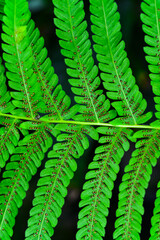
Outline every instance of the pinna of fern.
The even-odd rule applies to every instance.
[[[106,219],[109,213],[110,200],[112,196],[112,192],[117,175],[119,171],[119,165],[125,151],[129,151],[128,150],[130,146],[128,139],[133,134],[132,130],[124,129],[108,128],[102,127],[98,128],[98,132],[103,135],[99,140],[100,146],[96,148],[95,153],[93,160],[89,165],[89,170],[86,175],[86,181],[83,187],[83,191],[81,195],[81,200],[78,206],[82,208],[79,214],[78,228],[79,229],[76,235],[76,240],[83,239],[102,239],[105,235]]]
[[[93,33],[94,49],[97,54],[97,59],[99,63],[99,68],[101,71],[101,77],[104,82],[103,83],[104,87],[107,91],[107,97],[113,100],[112,105],[117,111],[120,118],[117,118],[111,123],[116,124],[120,124],[120,122],[126,124],[139,124],[147,122],[151,118],[152,114],[148,112],[147,114],[143,114],[147,107],[147,103],[140,92],[138,87],[135,83],[135,79],[132,74],[131,68],[129,67],[130,63],[127,57],[127,55],[124,49],[126,44],[122,40],[122,35],[120,31],[121,27],[119,20],[120,16],[117,10],[117,5],[114,0],[90,0],[91,21],[93,25],[92,25],[91,29]]]
[[[20,137],[18,132],[15,126],[16,122],[14,119],[10,119],[6,117],[1,117],[0,119],[0,123],[3,127],[0,128],[0,168],[4,167],[5,166],[5,162],[9,159],[9,154],[12,154],[15,146],[18,144],[19,137]],[[4,68],[2,64],[2,60],[0,57],[0,112],[5,113],[10,113],[14,108],[14,107],[10,101],[11,97],[9,93],[10,92],[7,92],[6,80],[4,74]],[[12,134],[13,137],[11,137],[11,132]]]
[[[153,92],[156,96],[154,98],[155,104],[156,102],[155,107],[157,111],[155,115],[158,120],[151,124],[154,126],[159,126],[160,97],[159,84],[159,60],[160,60],[159,56],[160,46],[159,47],[160,39],[160,25],[159,23],[160,15],[159,11],[160,7],[160,2],[158,1],[148,1],[144,0],[141,4],[141,8],[143,12],[141,15],[141,19],[143,23],[142,28],[145,34],[145,41],[147,45],[147,46],[144,47],[144,52],[147,54],[146,59],[150,73],[151,84],[152,86]],[[156,196],[155,205],[153,212],[153,216],[151,220],[152,228],[151,226],[150,232],[150,236],[149,240],[158,239],[160,234],[159,227],[159,185],[160,187],[159,182],[158,184],[158,188]]]
[[[156,104],[155,107],[157,111],[156,116],[159,120],[159,116],[160,106],[159,107],[160,97],[159,99],[160,94],[159,69],[159,64],[160,58],[159,54],[160,48],[160,21],[159,23],[160,15],[160,10],[159,12],[160,6],[160,2],[158,1],[144,0],[143,2],[142,0],[141,8],[143,12],[141,15],[141,19],[143,23],[142,27],[145,34],[145,41],[147,45],[147,46],[144,47],[144,51],[147,55],[145,60],[149,63],[148,67],[151,73],[150,74],[152,88],[155,95],[154,100]],[[156,122],[159,124],[159,121]]]

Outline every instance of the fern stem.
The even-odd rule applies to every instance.
[[[111,127],[124,128],[147,129],[155,129],[160,130],[160,126],[156,126],[144,125],[125,125],[127,124],[121,125],[115,125],[107,123],[95,122],[85,122],[70,120],[57,120],[39,119],[39,120],[34,118],[30,118],[21,116],[6,114],[0,113],[0,116],[12,118],[17,119],[29,121],[45,123],[66,124],[81,125],[98,126],[96,127],[101,126]]]

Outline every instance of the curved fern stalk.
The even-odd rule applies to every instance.
[[[151,220],[152,228],[151,226],[150,232],[151,236],[150,236],[149,240],[158,240],[160,236],[160,227],[159,229],[160,221],[160,181],[158,184],[158,190],[156,194],[155,206],[153,212],[153,216]]]
[[[110,199],[112,195],[112,190],[114,186],[114,181],[116,180],[117,174],[119,171],[119,164],[123,156],[125,151],[128,151],[130,145],[127,138],[131,138],[132,130],[118,128],[108,128],[103,127],[96,129],[99,133],[104,135],[98,140],[102,145],[95,149],[95,156],[92,161],[89,165],[89,170],[85,178],[87,180],[83,186],[83,191],[81,195],[81,200],[79,205],[82,209],[79,214],[78,229],[79,227],[76,237],[77,240],[87,239],[88,240],[102,240],[105,234],[106,218],[108,216],[110,203]]]
[[[159,120],[160,116],[160,83],[159,79],[160,75],[160,69],[159,65],[160,59],[160,21],[159,23],[160,15],[160,10],[159,12],[160,6],[160,2],[156,0],[144,0],[146,1],[142,1],[141,8],[144,13],[142,14],[141,15],[141,19],[143,23],[142,27],[145,34],[145,41],[147,45],[148,46],[144,47],[144,52],[147,54],[146,59],[149,64],[149,69],[151,73],[150,75],[153,92],[156,96],[154,98],[156,105],[155,105],[157,112],[156,111],[156,116]]]
[[[11,112],[15,114],[27,117],[35,118],[38,112],[42,111],[44,104],[39,101],[40,97],[40,87],[33,73],[32,67],[33,63],[31,56],[32,53],[29,44],[29,38],[27,35],[27,25],[30,18],[30,14],[28,10],[28,3],[24,0],[18,0],[20,1],[12,0],[6,0],[4,10],[5,15],[3,18],[4,25],[2,26],[4,33],[2,34],[2,38],[5,43],[6,44],[2,44],[2,47],[5,52],[3,55],[3,57],[6,62],[6,68],[8,69],[7,76],[9,80],[9,86],[14,90],[10,95],[15,99],[11,102],[18,108]]]
[[[38,186],[39,186],[35,192],[35,197],[33,201],[33,207],[30,212],[30,218],[28,222],[29,227],[26,231],[26,240],[36,239],[39,240],[46,239],[50,239],[54,232],[53,228],[57,225],[57,220],[61,213],[61,210],[64,203],[64,198],[67,194],[67,187],[70,183],[70,179],[73,178],[73,174],[77,167],[75,159],[83,155],[84,149],[88,149],[89,143],[86,134],[89,134],[93,139],[98,140],[98,134],[94,128],[79,125],[59,124],[54,128],[63,132],[56,138],[59,142],[54,145],[52,151],[50,151],[48,155],[49,159],[46,163],[45,168],[41,173],[41,177],[38,182]]]
[[[145,189],[149,186],[148,185],[152,171],[152,166],[155,166],[157,162],[157,159],[160,155],[159,147],[160,141],[160,134],[158,130],[142,130],[135,133],[134,137],[140,139],[138,138],[142,138],[136,144],[136,150],[132,153],[132,157],[129,163],[125,168],[125,173],[122,179],[122,183],[120,184],[119,191],[119,201],[118,208],[116,213],[117,219],[115,223],[115,227],[116,229],[113,235],[113,239],[120,240],[118,239],[124,240],[128,239],[139,240],[140,238],[139,234],[141,231],[142,215],[144,214],[143,201],[145,193]]]
[[[44,158],[44,153],[51,147],[53,142],[51,136],[46,132],[52,132],[53,135],[57,135],[57,130],[52,129],[47,123],[44,129],[44,127],[35,126],[36,131],[32,134],[28,135],[22,140],[19,142],[19,146],[15,149],[14,154],[11,158],[10,162],[6,166],[6,170],[3,174],[3,179],[0,184],[0,198],[1,202],[0,207],[0,239],[10,240],[13,234],[13,230],[12,229],[15,223],[15,218],[18,212],[18,208],[22,207],[23,200],[29,187],[29,181],[31,180],[32,176],[36,174],[38,168],[41,164],[41,162]]]
[[[98,76],[98,68],[94,65],[94,61],[92,55],[91,45],[88,32],[86,31],[87,25],[86,21],[84,21],[84,5],[82,0],[70,1],[72,0],[62,0],[64,1],[53,0],[54,6],[55,4],[54,13],[57,18],[54,19],[54,22],[58,29],[56,31],[57,36],[61,39],[59,42],[62,48],[61,53],[66,57],[65,62],[68,67],[67,72],[72,79],[69,79],[69,83],[74,87],[71,88],[74,94],[76,94],[75,99],[76,103],[82,105],[79,111],[81,114],[75,118],[81,121],[102,122],[108,122],[108,114],[106,110],[109,108],[109,101],[105,97],[102,90],[97,90],[100,84],[100,80]],[[113,110],[111,115],[115,116],[115,112]]]
[[[115,109],[120,117],[112,121],[115,124],[120,124],[121,122],[127,124],[138,124],[146,122],[147,120],[151,118],[151,113],[149,113],[142,115],[146,108],[147,104],[145,100],[140,92],[138,87],[135,83],[135,79],[129,66],[130,64],[125,51],[125,43],[121,40],[122,36],[121,31],[120,33],[121,26],[119,22],[120,15],[117,11],[117,4],[112,0],[90,0],[91,21],[93,24],[92,28],[93,36],[93,41],[95,42],[94,49],[97,54],[97,58],[99,62],[99,67],[102,72],[101,77],[104,82],[103,84],[105,89],[107,90],[107,96],[114,101],[112,104]]]

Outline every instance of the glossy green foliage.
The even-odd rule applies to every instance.
[[[4,9],[5,0],[1,0],[0,5],[0,20],[2,20]]]
[[[155,166],[160,155],[159,147],[160,139],[160,135],[159,131],[147,130],[142,130],[135,133],[134,137],[138,140],[135,146],[136,150],[132,153],[132,157],[129,163],[124,170],[125,174],[123,175],[122,182],[119,188],[119,197],[118,208],[116,214],[118,218],[115,223],[115,227],[117,228],[114,233],[113,236],[114,239],[132,239],[136,240],[140,239],[139,233],[141,232],[142,216],[144,214],[143,201],[145,194],[145,190],[148,186],[149,181],[152,173],[152,167]]]
[[[112,191],[114,186],[114,181],[116,180],[117,174],[119,171],[119,165],[125,151],[128,151],[130,146],[128,139],[132,133],[132,131],[128,129],[126,130],[119,128],[120,129],[112,128],[105,128],[100,127],[102,128],[98,128],[98,132],[105,135],[99,139],[100,146],[96,148],[95,152],[95,156],[92,161],[89,165],[89,170],[86,175],[86,182],[83,186],[83,191],[81,195],[81,200],[79,204],[80,207],[83,207],[79,214],[78,228],[80,228],[76,236],[77,239],[96,239],[98,240],[105,236],[106,217],[108,216],[110,203],[110,199],[112,195]]]
[[[90,0],[90,7],[93,37],[94,44],[93,48],[97,56],[98,66],[95,65],[85,17],[83,0],[53,0],[54,16],[54,21],[56,32],[67,69],[68,78],[74,97],[75,105],[58,82],[58,77],[55,72],[39,31],[31,17],[27,0],[1,0],[0,5],[0,19],[2,23],[2,37],[3,62],[0,57],[0,168],[5,167],[0,184],[0,240],[10,240],[13,235],[13,229],[16,217],[29,188],[29,183],[44,159],[45,166],[40,175],[35,192],[27,228],[25,234],[25,240],[50,240],[54,234],[54,230],[60,217],[67,193],[67,189],[77,169],[77,161],[90,146],[90,138],[98,142],[93,159],[88,167],[79,205],[80,209],[78,217],[78,229],[75,239],[80,240],[102,240],[105,236],[105,230],[110,207],[110,202],[115,181],[119,172],[122,158],[130,148],[130,143],[135,142],[135,149],[125,168],[121,183],[119,187],[118,208],[116,212],[115,230],[113,234],[113,240],[140,240],[142,217],[144,213],[143,201],[152,173],[152,169],[156,164],[160,154],[159,92],[159,45],[160,39],[159,18],[160,0],[144,0],[141,5],[143,12],[141,16],[146,43],[150,46],[145,47],[150,71],[157,112],[156,114],[157,120],[148,125],[147,121],[151,119],[152,113],[146,111],[147,103],[140,92],[132,73],[125,49],[125,44],[122,38],[120,16],[117,10],[117,5],[114,0]],[[153,214],[150,240],[159,240],[160,208],[160,184],[158,184],[157,197]],[[101,88],[103,83],[104,89]]]
[[[19,146],[15,149],[14,154],[11,158],[9,163],[6,166],[6,170],[3,175],[3,179],[0,184],[0,191],[1,195],[0,197],[1,201],[0,210],[4,214],[0,216],[0,239],[9,239],[14,234],[12,229],[15,223],[15,218],[18,212],[18,208],[22,207],[23,200],[29,187],[29,181],[31,180],[32,176],[36,174],[38,168],[41,164],[41,162],[44,158],[44,154],[49,148],[52,144],[52,139],[49,135],[46,130],[41,128],[41,132],[36,131],[32,134],[26,136],[23,140],[19,141]]]
[[[61,52],[65,58],[65,62],[67,66],[67,73],[73,79],[69,79],[69,83],[74,87],[71,88],[74,94],[79,96],[75,96],[75,102],[81,105],[79,112],[83,114],[75,118],[82,121],[103,122],[107,122],[110,118],[107,113],[110,106],[109,101],[105,97],[102,90],[97,90],[101,82],[98,76],[98,68],[94,64],[91,47],[91,43],[89,39],[89,35],[86,29],[87,27],[87,23],[84,19],[85,15],[84,10],[84,5],[83,1],[70,1],[64,0],[61,2],[57,0],[53,0],[53,4],[55,5],[54,13],[56,17],[53,21],[58,29],[56,31],[57,36],[61,39],[59,43],[62,49]],[[115,114],[112,110],[111,115],[115,118]]]
[[[143,23],[143,30],[145,33],[145,41],[147,45],[144,48],[145,53],[147,54],[146,59],[149,64],[149,69],[151,73],[150,75],[152,88],[154,93],[156,96],[154,99],[156,104],[155,106],[157,111],[156,116],[159,120],[160,116],[160,92],[159,73],[160,73],[159,66],[160,58],[159,54],[160,48],[160,21],[159,23],[160,15],[160,10],[159,12],[160,6],[160,1],[157,0],[155,1],[146,0],[142,2],[141,7],[143,12],[141,15],[141,19]]]
[[[94,49],[97,54],[97,59],[99,63],[99,67],[101,71],[101,77],[104,82],[103,85],[107,91],[107,95],[110,99],[114,100],[112,104],[118,113],[121,118],[114,120],[114,123],[122,122],[128,124],[137,124],[146,122],[151,117],[151,113],[142,116],[142,114],[145,110],[147,105],[146,101],[140,92],[138,87],[135,83],[135,79],[129,66],[130,64],[125,51],[125,44],[122,40],[122,35],[120,31],[121,27],[119,20],[120,16],[117,10],[117,4],[112,0],[90,0],[91,5],[90,9],[92,14],[91,17],[93,37],[93,41],[95,42]]]
[[[37,235],[37,239],[40,238],[45,239],[46,233],[47,231],[50,238],[53,234],[53,229],[57,224],[58,218],[61,214],[61,210],[64,203],[64,198],[67,194],[67,188],[70,182],[74,175],[74,173],[77,168],[77,164],[74,158],[78,158],[83,155],[85,149],[89,148],[89,143],[86,132],[96,140],[98,139],[98,135],[94,128],[83,126],[69,125],[65,125],[61,124],[56,126],[56,129],[60,130],[62,133],[58,135],[57,140],[59,142],[54,145],[53,150],[48,153],[49,158],[45,165],[45,169],[41,171],[40,175],[41,177],[38,182],[38,187],[35,193],[35,197],[33,201],[33,207],[30,212],[31,217],[28,222],[29,227],[26,231],[26,240],[32,239],[33,237]]]

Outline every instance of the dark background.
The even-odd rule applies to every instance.
[[[143,50],[144,42],[144,35],[142,31],[142,25],[140,19],[140,1],[136,0],[119,0],[118,3],[119,9],[121,16],[121,21],[123,37],[126,43],[126,50],[131,63],[131,67],[134,75],[141,90],[148,103],[148,110],[155,112],[154,108],[153,97],[151,90],[149,75]],[[90,148],[85,153],[83,157],[77,161],[78,169],[68,189],[68,193],[58,225],[55,229],[55,233],[52,239],[59,240],[74,240],[76,232],[76,225],[78,218],[78,210],[79,212],[78,204],[82,187],[89,162],[91,162],[96,144],[95,142],[90,140]],[[61,56],[58,40],[55,34],[55,28],[53,24],[53,8],[51,0],[30,0],[29,2],[33,20],[37,23],[36,24],[45,40],[45,45],[48,50],[48,55],[51,57],[55,71],[58,75],[64,90],[70,95],[73,101],[73,95],[67,80],[68,78],[65,72],[65,68],[63,56]],[[30,188],[24,201],[24,205],[20,210],[16,220],[16,224],[14,228],[14,234],[12,238],[14,240],[20,240],[24,239],[24,234],[27,224],[27,220],[29,216],[29,211],[32,205],[33,197],[40,171],[44,166],[45,161],[44,159],[42,166],[34,177],[30,183]],[[150,182],[149,188],[146,193],[145,202],[144,200],[145,214],[143,220],[143,224],[141,236],[141,240],[146,240],[149,236],[150,220],[153,209],[157,183],[159,176],[159,166],[153,170],[153,176]],[[123,159],[121,164],[121,168],[116,181],[111,204],[110,212],[107,223],[106,236],[104,239],[113,240],[112,236],[114,227],[115,216],[115,212],[117,208],[118,192],[118,187],[123,173],[124,167],[128,162],[131,153],[129,151]],[[86,19],[87,19],[89,25],[88,30],[90,32],[89,0],[85,0]],[[131,146],[131,150],[133,150],[135,146]]]

